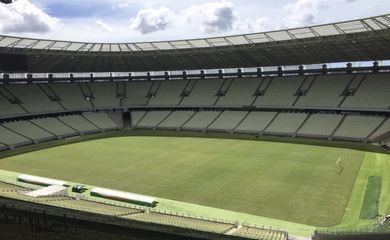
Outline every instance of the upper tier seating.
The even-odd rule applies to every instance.
[[[83,116],[79,115],[71,115],[67,116],[62,116],[57,118],[63,123],[76,130],[80,133],[82,134],[89,133],[98,132],[99,130],[99,128],[95,125],[85,119]]]
[[[216,105],[223,106],[247,106],[251,105],[255,98],[255,93],[256,89],[260,86],[262,78],[243,78],[241,79],[234,79],[227,91],[225,96],[220,97]]]
[[[354,76],[352,75],[329,75],[327,76],[317,76],[313,82],[311,86],[305,95],[300,97],[297,102],[295,106],[301,107],[322,108],[336,108],[341,102],[344,97],[343,92],[347,86]],[[361,78],[361,75],[358,75],[357,78]]]
[[[49,87],[57,94],[60,99],[60,103],[68,110],[84,110],[91,109],[92,107],[90,100],[87,100],[83,95],[80,88],[79,84],[75,83],[57,83],[53,84],[49,84]]]
[[[288,107],[292,106],[294,102],[297,98],[296,94],[299,88],[305,79],[305,77],[299,76],[294,76],[292,77],[276,77],[271,80],[269,86],[263,86],[264,92],[263,96],[259,96],[256,100],[254,104],[255,106],[272,107]]]
[[[348,97],[342,105],[343,108],[364,109],[383,109],[388,110],[390,106],[390,74],[368,74],[363,81],[356,91],[353,96]]]
[[[218,116],[218,115],[222,113],[218,111],[199,111],[201,112],[197,112],[187,123],[183,125],[182,129],[189,130],[205,130]]]
[[[178,129],[187,121],[193,116],[195,112],[193,111],[175,111],[167,117],[164,121],[157,126],[157,128],[162,129]]]
[[[361,141],[366,139],[379,125],[384,119],[384,117],[376,116],[368,116],[353,115],[349,116],[346,116],[344,120],[333,136],[335,139],[352,140],[359,140]]]
[[[16,85],[11,85],[3,86],[14,96],[21,101],[21,105],[28,111],[31,113],[40,113],[55,112],[59,111],[64,110],[56,101],[52,101],[43,91],[38,84],[20,84]]]
[[[132,82],[127,82],[126,85],[126,96],[127,97],[122,100],[122,106],[142,106],[147,105],[147,103],[149,99],[148,94],[151,87],[153,83],[152,81],[134,81]]]
[[[342,119],[342,115],[336,114],[312,114],[302,127],[298,132],[297,134],[298,136],[315,137],[323,137],[327,138],[331,135],[338,125]]]
[[[217,99],[217,94],[223,83],[223,79],[215,79],[211,80],[209,79],[205,79],[203,80],[197,80],[192,90],[187,97],[184,97],[184,98],[180,105],[187,106],[210,106],[214,105]]]
[[[137,124],[136,127],[139,128],[154,128],[168,116],[171,112],[172,111],[148,111],[143,117]]]
[[[4,123],[3,126],[27,138],[31,139],[36,142],[38,142],[48,140],[52,140],[56,138],[54,135],[46,131],[29,121],[14,121],[16,122],[12,122]]]
[[[103,130],[114,130],[119,129],[118,125],[114,122],[108,114],[104,112],[97,112],[99,113],[91,112],[87,112],[82,114],[84,117],[86,119],[98,127]]]
[[[279,113],[269,126],[265,129],[264,133],[268,134],[281,135],[286,135],[290,136],[294,134],[302,124],[306,118],[307,118],[308,114],[302,113]]]
[[[216,131],[232,131],[244,118],[248,113],[247,111],[224,111],[207,129],[207,130]]]
[[[62,123],[62,122],[55,118],[47,117],[49,118],[40,118],[31,120],[31,122],[32,122],[49,132],[56,135],[59,138],[68,137],[78,135],[78,132],[70,127]]]
[[[0,126],[0,143],[5,144],[11,147],[13,147],[25,145],[32,143],[32,141],[31,140],[16,133],[2,126]]]
[[[0,118],[5,117],[9,117],[26,114],[26,111],[21,108],[18,104],[12,104],[7,98],[2,95],[5,90],[0,87]]]
[[[246,133],[259,133],[263,131],[269,124],[274,118],[277,114],[276,112],[250,112],[248,116],[239,124],[235,130],[235,132]]]
[[[153,106],[177,106],[182,98],[181,95],[188,81],[179,81],[173,80],[169,81],[160,81],[155,83],[160,85],[156,88],[156,92],[154,96],[154,97],[151,98],[148,105]]]
[[[90,83],[89,85],[94,97],[93,102],[95,108],[116,108],[121,105],[120,104],[120,100],[117,96],[117,84],[115,83]]]

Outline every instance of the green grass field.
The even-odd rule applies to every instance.
[[[333,226],[341,222],[365,153],[360,151],[346,149],[281,143],[241,140],[170,137],[120,137],[91,141],[52,148],[20,155],[0,160],[0,168],[8,170],[67,180],[150,195],[161,198],[203,205],[314,226]],[[340,155],[343,160],[344,169],[341,175],[337,175],[335,163]]]

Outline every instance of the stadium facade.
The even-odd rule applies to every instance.
[[[330,24],[270,32],[200,39],[137,43],[88,43],[22,38],[13,36],[0,36],[0,70],[3,75],[0,81],[0,149],[7,153],[19,148],[23,149],[63,139],[105,132],[135,131],[158,132],[162,130],[176,134],[187,133],[219,134],[225,137],[239,136],[250,139],[271,137],[279,141],[295,139],[317,140],[317,144],[331,145],[385,152],[390,150],[390,67],[379,63],[390,59],[390,14],[375,17]],[[121,218],[119,226],[151,231],[152,240],[157,232],[168,234],[165,239],[178,239],[182,236],[206,239],[288,239],[287,231],[270,230],[268,236],[264,229],[232,223],[212,222],[219,230],[209,235],[202,233],[203,229],[186,230],[160,226],[161,221],[144,226],[136,222],[128,224]],[[38,208],[46,214],[51,211],[53,227],[58,220],[62,210],[15,203],[4,197],[4,212],[22,219],[30,214],[27,209]],[[73,216],[79,216],[80,222],[68,220],[72,227],[90,231],[89,219],[97,224],[112,224],[114,220],[110,218],[85,216],[81,213],[68,212]],[[329,239],[327,234],[318,234],[316,239]],[[198,219],[206,232],[209,225]],[[149,214],[136,208],[135,214]],[[20,207],[17,211],[9,207],[13,205]],[[364,66],[354,65],[350,62],[359,62]],[[122,216],[117,211],[113,216]],[[239,236],[233,233],[245,232]],[[38,214],[37,219],[44,218]]]

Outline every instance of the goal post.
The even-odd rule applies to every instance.
[[[343,164],[342,158],[343,157],[339,156],[336,162],[336,174],[339,175],[342,173],[344,167]]]

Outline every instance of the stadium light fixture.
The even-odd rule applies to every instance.
[[[1,3],[7,4],[11,4],[12,2],[12,0],[0,0]]]

